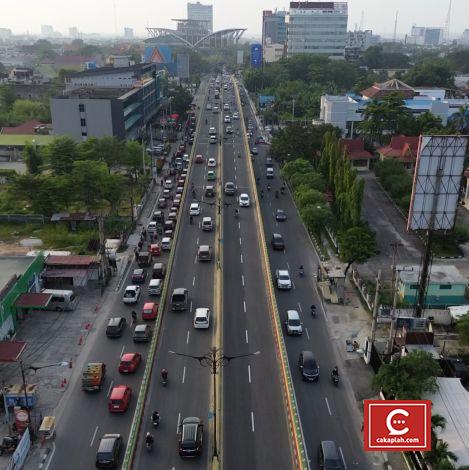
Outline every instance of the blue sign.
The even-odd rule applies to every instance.
[[[262,67],[263,58],[262,55],[262,45],[258,43],[255,43],[250,45],[250,63],[252,68],[258,68]]]

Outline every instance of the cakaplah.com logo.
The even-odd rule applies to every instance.
[[[370,451],[431,451],[431,400],[408,400],[404,401],[390,400],[364,400],[364,442],[365,450]]]

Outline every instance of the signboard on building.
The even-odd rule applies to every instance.
[[[252,68],[258,68],[262,67],[263,60],[262,59],[262,45],[259,43],[252,43],[250,47],[250,63]]]
[[[177,54],[177,77],[180,79],[188,79],[189,77],[189,55],[187,54]]]
[[[237,53],[237,65],[243,65],[244,61],[244,51],[242,50],[238,50]]]
[[[420,139],[415,171],[411,202],[407,226],[407,230],[452,230],[454,226],[461,182],[464,168],[464,163],[468,141],[467,136],[454,136],[421,136]]]

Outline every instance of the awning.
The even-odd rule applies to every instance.
[[[39,293],[24,293],[19,296],[14,303],[15,307],[29,308],[38,307],[46,307],[49,303],[52,296],[51,294]]]
[[[86,277],[88,273],[88,269],[62,269],[46,268],[41,275],[44,278],[82,278]]]
[[[18,361],[20,356],[24,350],[26,346],[26,342],[22,341],[0,341],[0,362],[14,362]]]

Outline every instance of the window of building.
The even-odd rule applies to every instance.
[[[443,285],[439,285],[439,289],[442,290],[451,290],[452,286],[449,284],[441,284]]]
[[[85,112],[85,105],[83,104],[79,104],[79,112]]]
[[[80,122],[82,127],[86,127],[86,119],[82,118],[81,117]]]
[[[413,290],[418,290],[419,288],[419,284],[412,284],[411,286],[410,284],[410,289]]]
[[[81,132],[81,135],[85,137],[86,135],[87,137],[87,132]]]

